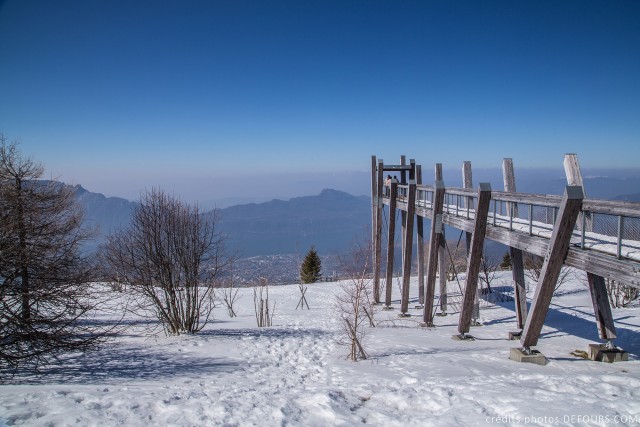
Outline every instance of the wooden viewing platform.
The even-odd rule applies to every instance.
[[[606,292],[606,281],[611,280],[640,289],[640,203],[589,199],[585,197],[583,182],[576,154],[567,154],[564,160],[567,185],[563,196],[520,193],[516,191],[512,159],[503,159],[504,191],[496,191],[488,184],[482,182],[476,190],[472,189],[471,162],[464,162],[462,171],[464,188],[445,187],[442,177],[442,164],[435,164],[434,185],[423,185],[421,167],[412,160],[407,165],[405,156],[401,156],[400,164],[389,165],[372,155],[373,280],[375,301],[380,303],[383,208],[388,206],[385,306],[390,309],[396,221],[395,210],[401,211],[402,259],[402,285],[401,314],[407,315],[414,229],[417,233],[419,300],[424,305],[423,320],[425,326],[433,326],[436,273],[440,268],[440,307],[446,309],[446,269],[444,225],[466,232],[467,256],[467,273],[458,329],[458,339],[466,339],[473,319],[478,317],[478,302],[477,284],[485,238],[508,246],[512,264],[517,323],[523,356],[532,355],[531,347],[536,345],[563,265],[586,271],[600,338],[606,342],[603,349],[617,352],[612,343],[616,336],[610,304]],[[523,252],[545,257],[531,306],[527,313],[523,258]],[[424,217],[431,221],[427,254],[424,249]],[[386,172],[399,173],[400,179],[384,184]]]

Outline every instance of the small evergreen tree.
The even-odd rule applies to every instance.
[[[301,265],[300,272],[300,277],[302,282],[306,284],[311,283],[315,283],[320,279],[321,275],[321,261],[313,245],[306,255]]]
[[[508,251],[504,255],[501,263],[500,266],[503,269],[511,269],[511,257]]]

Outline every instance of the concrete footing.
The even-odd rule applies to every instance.
[[[531,354],[527,354],[520,348],[511,348],[510,353],[509,359],[518,362],[539,364],[537,365],[543,365],[543,366],[547,364],[547,359],[543,354],[536,350],[532,350]]]
[[[521,337],[522,333],[521,331],[517,331],[515,332],[509,332],[508,335],[508,339],[511,340],[519,340]]]
[[[591,360],[596,361],[600,361],[610,363],[625,361],[628,361],[628,352],[618,348],[612,349],[607,348],[604,344],[589,344],[589,349],[588,353]]]
[[[472,336],[468,334],[459,334],[457,335],[453,335],[452,338],[453,340],[458,341],[475,341],[475,338]]]

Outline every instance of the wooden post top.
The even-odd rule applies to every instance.
[[[491,191],[491,184],[489,183],[480,183],[479,186],[479,191],[482,192]]]
[[[568,185],[570,186],[566,186],[565,191],[566,194],[568,199],[584,199],[584,196],[583,187],[578,185]]]

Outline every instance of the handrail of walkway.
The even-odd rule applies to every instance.
[[[619,259],[627,259],[640,262],[640,203],[634,202],[591,199],[585,199],[572,237],[572,247],[593,250],[611,255]],[[558,209],[562,200],[562,196],[499,191],[492,191],[490,210],[487,222],[491,225],[547,239],[551,236]],[[475,218],[474,207],[477,201],[478,193],[472,189],[450,187],[445,189],[444,213],[451,216],[468,220]],[[435,189],[434,185],[416,185],[416,212],[430,213]],[[409,185],[402,184],[398,186],[398,208],[405,209]],[[384,194],[383,199],[388,205],[388,195]],[[511,205],[511,209],[507,209],[507,205]]]

